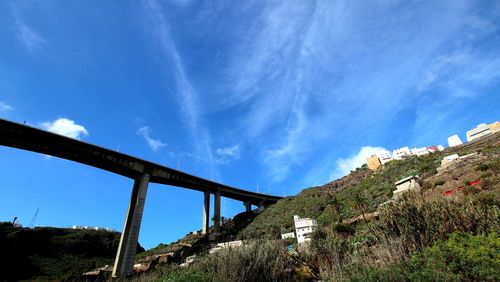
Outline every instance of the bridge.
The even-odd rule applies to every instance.
[[[204,193],[203,218],[202,233],[206,234],[209,228],[210,212],[210,195],[214,194],[214,231],[218,231],[220,227],[220,200],[221,196],[237,200],[243,202],[247,212],[251,210],[251,205],[266,206],[277,202],[281,197],[257,193],[240,189],[212,181],[125,154],[74,139],[3,119],[0,119],[0,145],[31,151],[65,159],[95,167],[133,179],[134,183],[128,210],[117,253],[113,270],[113,277],[126,276],[132,273],[147,190],[149,183],[157,183],[186,188],[199,191]]]

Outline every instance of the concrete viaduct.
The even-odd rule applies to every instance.
[[[128,155],[91,144],[0,118],[0,145],[41,153],[73,161],[95,167],[133,179],[134,183],[128,210],[115,261],[113,272],[113,277],[126,276],[132,273],[147,190],[149,182],[176,186],[199,191],[204,193],[203,220],[202,231],[205,235],[208,231],[210,216],[210,194],[214,194],[214,230],[218,230],[220,226],[220,196],[242,201],[247,211],[251,211],[251,205],[264,206],[275,203],[280,197],[251,192],[218,183],[147,161]]]

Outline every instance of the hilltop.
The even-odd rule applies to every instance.
[[[78,276],[82,273],[96,267],[113,263],[119,243],[120,233],[94,230],[77,230],[66,228],[43,227],[29,228],[18,227],[4,221],[0,226],[0,265],[4,270],[0,272],[0,281],[34,280],[62,280]],[[139,246],[138,251],[145,250]]]

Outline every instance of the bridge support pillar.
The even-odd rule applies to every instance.
[[[143,212],[149,180],[149,174],[145,172],[142,176],[135,180],[127,215],[119,244],[112,275],[114,277],[125,277],[133,273],[133,267],[135,260],[136,251]]]
[[[220,195],[220,191],[218,191],[215,193],[214,206],[214,229],[216,233],[219,232],[220,228],[220,216],[221,218],[220,210],[221,202]]]
[[[204,198],[203,217],[203,221],[202,234],[207,234],[208,232],[210,221],[210,194],[207,190],[207,192],[204,192]]]
[[[247,201],[248,202],[244,202],[245,210],[247,212],[251,212],[251,202]]]

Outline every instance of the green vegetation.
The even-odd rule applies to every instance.
[[[498,174],[500,159],[500,143],[498,134],[491,138],[433,154],[390,162],[374,173],[365,166],[357,169],[347,176],[322,186],[305,189],[298,196],[285,198],[260,213],[244,212],[231,219],[222,219],[222,235],[218,237],[225,240],[246,239],[246,246],[239,248],[224,249],[212,254],[207,253],[207,237],[193,234],[169,245],[163,245],[138,255],[139,260],[147,260],[157,254],[172,253],[169,263],[155,265],[152,271],[133,277],[139,281],[419,281],[500,281],[500,180]],[[10,224],[2,224],[0,230],[0,242],[10,242],[0,247],[5,258],[1,263],[18,270],[14,276],[0,276],[0,280],[28,279],[32,277],[63,280],[70,277],[70,273],[87,271],[94,266],[101,266],[112,261],[118,242],[117,233],[98,234],[62,229],[17,229]],[[289,253],[287,247],[295,242],[279,239],[281,233],[293,231],[293,215],[316,218],[320,229],[314,233],[309,248]],[[423,189],[419,192],[404,193],[397,201],[390,201],[397,180],[417,174],[423,178]],[[444,155],[455,153],[462,155],[475,152],[482,153],[438,172],[436,168]],[[180,267],[179,263],[196,252],[197,256],[191,265]],[[442,193],[451,189],[455,190],[452,195]]]
[[[26,279],[55,279],[60,280],[67,279],[73,276],[77,276],[96,267],[112,264],[118,246],[120,233],[90,230],[77,230],[61,228],[40,227],[35,229],[17,227],[9,223],[0,223],[0,265],[10,271],[0,271],[0,281],[6,280],[11,281]],[[143,251],[142,247],[139,246],[138,251]]]
[[[293,255],[286,252],[286,241],[267,240],[253,241],[246,247],[223,250],[197,258],[191,266],[184,268],[168,266],[147,279],[163,281],[262,281],[308,281],[318,279],[329,281],[496,281],[499,277],[500,261],[500,238],[497,232],[500,228],[500,207],[475,198],[469,198],[450,200],[442,198],[434,201],[429,201],[419,194],[414,193],[404,196],[400,202],[386,205],[381,212],[380,219],[366,224],[364,229],[353,230],[342,224],[337,224],[333,229],[321,229],[315,233],[309,249]]]
[[[445,180],[441,179],[437,180],[434,182],[434,187],[443,185],[447,182]]]
[[[500,228],[500,187],[497,173],[500,151],[498,135],[485,141],[476,142],[442,152],[388,163],[376,172],[371,172],[365,167],[360,168],[343,178],[325,185],[304,190],[297,196],[283,199],[260,214],[245,228],[238,233],[239,238],[264,240],[252,247],[223,251],[215,254],[202,256],[189,267],[181,269],[171,266],[172,271],[159,278],[175,279],[181,275],[202,275],[200,279],[206,281],[299,281],[321,280],[326,281],[500,281],[500,240],[498,232]],[[286,252],[287,240],[277,241],[281,232],[293,231],[293,219],[294,214],[318,219],[320,229],[314,233],[309,249],[293,255]],[[424,179],[422,192],[405,193],[397,202],[387,202],[391,197],[397,180],[417,173]],[[444,155],[455,153],[462,155],[481,151],[479,156],[464,161],[454,168],[437,173],[436,168]],[[443,189],[457,189],[465,181],[468,185],[463,190],[457,191],[452,197],[442,196]],[[479,180],[480,184],[470,185],[470,181]],[[251,276],[263,272],[265,276]],[[249,265],[248,269],[242,268],[241,265]]]
[[[376,173],[371,172],[368,168],[362,168],[341,179],[325,185],[304,190],[295,197],[288,197],[281,200],[261,214],[245,229],[239,233],[240,238],[269,238],[278,239],[281,231],[292,231],[293,215],[316,218],[320,225],[327,227],[343,220],[367,213],[375,211],[379,205],[385,202],[392,197],[392,192],[395,188],[394,183],[400,179],[421,172],[423,177],[428,177],[437,173],[435,168],[438,160],[443,157],[441,152],[429,155],[409,158],[401,161],[394,161],[387,163],[383,169]]]
[[[296,271],[298,264],[297,260],[291,255],[286,252],[284,243],[280,241],[263,240],[261,241],[252,241],[243,247],[224,249],[197,259],[191,266],[182,268],[168,265],[151,273],[135,278],[141,281],[234,281],[301,281],[300,273]]]
[[[423,249],[422,252],[413,256],[407,261],[391,264],[381,268],[372,266],[360,270],[355,276],[350,278],[353,281],[497,281],[500,277],[500,237],[498,233],[493,232],[488,235],[473,235],[466,233],[452,233],[448,240],[441,241],[437,242],[434,246]]]

